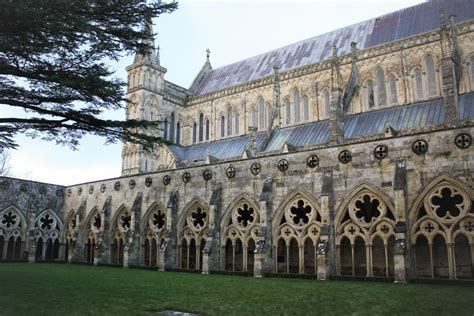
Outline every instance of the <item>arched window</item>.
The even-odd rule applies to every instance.
[[[227,134],[228,136],[232,135],[232,124],[233,112],[231,107],[229,106],[227,109]]]
[[[421,70],[418,68],[414,70],[414,80],[413,85],[414,83],[415,98],[418,100],[420,100],[424,98],[423,88],[422,75]]]
[[[330,107],[331,98],[330,97],[330,93],[328,89],[326,89],[325,91],[324,89],[322,96],[323,96],[322,100],[321,115],[321,119],[326,119],[328,116],[329,111]]]
[[[184,269],[202,269],[202,254],[206,241],[206,237],[208,232],[209,214],[208,208],[204,205],[196,201],[185,211],[185,218],[181,227],[179,227],[178,252],[180,260],[180,267]]]
[[[393,211],[385,201],[369,188],[363,187],[353,193],[351,197],[343,204],[345,205],[336,218],[336,234],[337,272],[340,275],[379,276],[394,276],[395,217]]]
[[[174,142],[175,134],[175,116],[174,112],[172,112],[170,118],[170,141],[173,142]]]
[[[286,117],[286,124],[289,125],[291,124],[291,110],[290,103],[289,99],[286,99],[285,101]]]
[[[179,121],[176,125],[176,144],[180,145],[181,141],[181,125]]]
[[[307,95],[304,95],[302,99],[303,101],[303,121],[307,122],[308,120],[309,122],[309,99]]]
[[[196,143],[197,141],[197,124],[195,121],[193,124],[193,143]]]
[[[110,245],[111,253],[111,263],[121,265],[124,263],[124,252],[125,248],[124,245],[131,227],[134,225],[132,215],[130,211],[126,208],[122,208],[117,214],[113,223],[112,221],[113,229],[113,238]]]
[[[225,137],[225,118],[223,115],[220,120],[220,127],[221,133],[221,137]]]
[[[387,97],[386,88],[385,77],[383,69],[379,67],[376,72],[377,88],[378,106],[383,106],[387,104]]]
[[[235,134],[238,135],[240,134],[240,114],[237,112],[234,113],[235,127]]]
[[[160,261],[160,256],[164,256],[164,252],[159,251],[160,247],[164,242],[164,238],[166,227],[166,209],[162,206],[157,205],[153,205],[147,213],[143,237],[145,238],[144,252],[144,256],[143,261],[146,266],[157,266]]]
[[[59,236],[61,236],[62,223],[56,214],[50,210],[47,210],[38,215],[35,221],[34,235],[37,241],[37,248],[36,259],[45,260],[55,260],[59,259]],[[43,253],[38,251],[38,245],[41,239]]]
[[[210,121],[208,120],[206,120],[206,141],[209,141],[210,137]]]
[[[259,129],[265,129],[265,108],[264,99],[261,97],[259,97],[258,100],[258,107],[259,125]]]
[[[293,92],[293,103],[294,117],[294,121],[295,123],[299,123],[301,118],[300,99],[300,94],[298,89],[295,89]]]
[[[168,133],[168,121],[167,117],[164,121],[164,125],[163,123],[164,127],[163,127],[164,129],[164,139],[167,140],[169,136]]]
[[[204,128],[203,126],[204,122],[204,117],[202,112],[199,116],[199,140],[200,142],[204,140],[203,139],[204,135],[203,136]]]
[[[269,102],[266,107],[267,107],[267,119],[268,123],[267,123],[269,128],[271,128],[272,127],[273,119],[272,106]]]
[[[428,91],[428,96],[430,97],[438,95],[437,90],[437,84],[435,66],[433,58],[431,55],[428,55],[425,60],[426,68],[427,83]]]
[[[253,127],[257,127],[257,112],[255,108],[256,107],[252,107],[250,112],[251,120],[251,126]]]
[[[366,105],[368,109],[369,109],[373,108],[375,104],[374,101],[374,90],[373,83],[370,79],[366,84]]]
[[[393,74],[389,76],[390,97],[390,104],[398,104],[398,96],[396,80],[395,76]]]

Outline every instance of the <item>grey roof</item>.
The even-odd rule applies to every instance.
[[[357,42],[358,49],[364,49],[439,29],[439,8],[444,5],[446,18],[453,14],[457,16],[458,22],[474,19],[474,0],[431,0],[431,1],[401,10],[362,22],[305,40],[225,66],[208,71],[205,74],[193,88],[195,95],[202,95],[261,78],[271,75],[273,65],[278,65],[282,71],[316,63],[326,60],[331,56],[333,43],[337,46],[339,55],[345,55],[350,53],[350,42]]]
[[[351,139],[383,133],[387,123],[396,130],[409,130],[419,127],[443,124],[445,120],[443,97],[413,104],[351,115],[347,117],[344,123],[344,138]],[[286,143],[295,147],[299,147],[324,144],[330,140],[330,127],[329,120],[324,120],[275,130],[270,137],[270,141],[265,147],[265,132],[257,133],[257,152],[269,152],[280,151]],[[175,145],[170,146],[171,150],[180,160],[185,162],[204,161],[208,155],[221,160],[242,157],[244,151],[251,146],[248,134],[237,137],[183,147]],[[474,120],[474,92],[459,96],[460,115],[462,120]]]

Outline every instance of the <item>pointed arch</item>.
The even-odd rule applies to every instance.
[[[199,142],[202,142],[204,139],[204,115],[205,114],[201,113],[199,115]]]
[[[59,259],[59,240],[61,236],[63,229],[63,225],[62,221],[58,215],[53,211],[51,209],[47,209],[38,214],[35,219],[34,235],[37,243],[42,242],[42,253],[38,255],[37,259],[48,260],[55,260]]]
[[[301,119],[301,113],[300,96],[300,92],[298,88],[294,88],[293,93],[293,102],[294,118],[294,122],[296,123],[300,123]]]
[[[390,96],[389,103],[392,105],[398,104],[398,97],[397,80],[395,75],[394,74],[390,74],[388,80],[390,93],[389,96]]]
[[[165,242],[165,233],[168,219],[167,216],[167,210],[161,202],[153,202],[143,216],[140,225],[140,235],[145,240],[141,244],[143,245],[141,255],[143,264],[146,266],[158,266],[161,256],[165,255],[159,250]]]
[[[171,142],[174,142],[175,140],[175,114],[173,111],[170,116],[170,138],[169,138]]]
[[[376,75],[377,95],[377,106],[383,106],[387,105],[387,92],[385,80],[385,74],[383,69],[379,66],[376,71]]]
[[[134,212],[124,204],[123,204],[117,208],[117,210],[112,218],[109,231],[110,237],[111,263],[120,265],[124,264],[124,252],[126,244],[129,239],[129,235],[133,230],[135,219]]]
[[[181,123],[179,122],[177,122],[176,127],[176,144],[179,145],[181,144]]]
[[[424,91],[422,73],[421,69],[419,67],[415,67],[412,72],[413,84],[413,93],[415,100],[422,100],[424,97]]]
[[[308,95],[304,94],[302,99],[303,109],[303,121],[308,123],[310,115],[309,103],[309,99]]]
[[[374,276],[390,276],[394,275],[393,253],[395,237],[396,216],[394,212],[394,207],[389,198],[380,190],[370,184],[362,183],[355,188],[348,194],[339,208],[335,218],[337,269],[338,274]]]
[[[316,248],[319,241],[322,224],[319,205],[312,195],[303,190],[296,190],[289,193],[280,205],[276,211],[272,223],[273,247],[276,272],[293,273],[306,273],[317,274],[316,253]]]
[[[21,211],[16,206],[10,205],[0,212],[0,259],[16,260],[21,259],[27,236],[27,222],[25,217]]]
[[[232,119],[233,121],[233,110],[231,105],[228,105],[227,108],[227,136],[231,136],[233,132],[232,128],[233,124]]]
[[[259,96],[257,101],[258,105],[258,127],[260,130],[264,130],[266,127],[266,117],[265,104],[264,100],[262,96]]]
[[[433,56],[429,53],[425,58],[426,79],[427,85],[427,93],[428,97],[438,96],[438,88],[436,70],[435,62]]]
[[[285,119],[286,125],[290,125],[292,121],[291,120],[291,104],[289,98],[286,98],[284,101],[285,115]]]

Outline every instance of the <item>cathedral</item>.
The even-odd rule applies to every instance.
[[[127,67],[128,77],[126,118],[163,121],[161,135],[166,142],[152,153],[144,151],[139,145],[124,143],[122,154],[122,176],[68,187],[10,178],[0,178],[0,259],[38,261],[51,260],[96,265],[143,266],[158,270],[195,270],[204,274],[232,272],[264,277],[271,274],[308,274],[320,280],[341,277],[388,278],[400,283],[420,278],[449,279],[474,279],[474,153],[472,142],[474,111],[474,2],[470,0],[433,0],[320,35],[218,68],[212,68],[208,50],[204,64],[188,89],[165,80],[167,69],[160,62],[158,50],[136,55],[133,64]]]

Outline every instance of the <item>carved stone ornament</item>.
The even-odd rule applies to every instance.
[[[120,189],[121,185],[119,181],[118,181],[116,182],[115,182],[114,186],[114,190],[117,191],[121,190]]]
[[[132,180],[129,181],[129,185],[130,189],[134,190],[132,189],[134,189],[136,185],[136,181],[132,179]]]
[[[232,178],[234,178],[236,174],[236,169],[234,167],[230,166],[226,169],[226,174],[229,179]]]
[[[466,133],[460,133],[462,134],[458,134],[455,138],[455,144],[458,148],[462,149],[466,149],[470,147],[472,143],[472,136]]]
[[[147,187],[151,187],[153,182],[152,178],[151,177],[147,177],[145,180],[145,186]]]
[[[208,169],[204,171],[203,174],[203,179],[206,181],[208,181],[212,179],[212,171]]]
[[[169,175],[165,175],[164,177],[163,175],[163,184],[165,185],[169,185],[171,181],[171,177]]]
[[[310,168],[314,168],[319,166],[319,157],[316,155],[311,155],[307,158],[306,162],[308,167]]]
[[[182,176],[182,179],[184,183],[188,183],[189,182],[191,178],[191,174],[189,172],[185,172]]]
[[[319,255],[326,255],[328,246],[328,244],[327,240],[320,240],[317,245],[316,254]]]
[[[348,150],[344,150],[340,152],[338,156],[338,159],[340,163],[345,164],[349,163],[352,159],[352,155],[350,151]]]
[[[254,175],[258,175],[260,172],[261,171],[261,167],[260,163],[253,163],[250,168],[251,173]]]
[[[385,159],[387,157],[388,153],[388,147],[385,145],[379,145],[375,147],[374,152],[374,157],[379,160]]]
[[[415,154],[420,155],[421,155],[425,154],[428,150],[428,143],[424,140],[420,139],[415,141],[414,141],[412,145],[412,150]]]
[[[406,245],[406,240],[404,239],[397,239],[395,240],[394,249],[394,254],[398,255],[402,255],[405,253]]]
[[[283,172],[287,171],[289,167],[289,164],[287,160],[286,159],[282,159],[278,161],[278,169]]]

